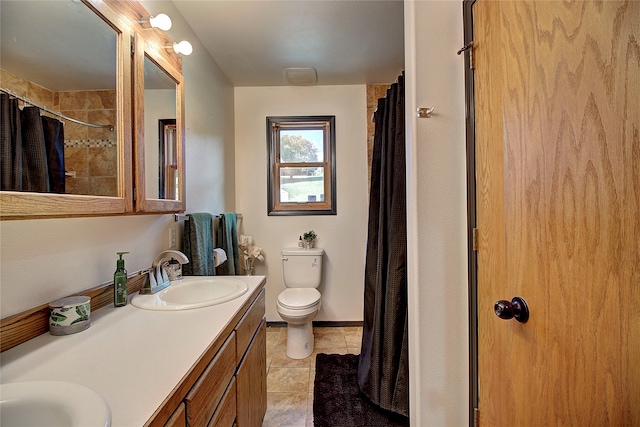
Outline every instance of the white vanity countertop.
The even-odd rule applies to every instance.
[[[116,308],[111,305],[91,313],[91,326],[84,331],[72,335],[60,336],[44,334],[0,354],[0,382],[5,383],[24,381],[47,380],[68,381],[88,386],[102,395],[110,405],[113,427],[138,427],[144,425],[207,348],[217,337],[249,297],[265,280],[265,276],[233,276],[248,283],[248,292],[237,299],[214,306],[184,311],[153,311],[136,308],[129,303],[124,307]]]

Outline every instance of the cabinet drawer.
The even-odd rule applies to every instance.
[[[206,426],[208,422],[211,418],[234,374],[236,365],[235,353],[236,343],[236,337],[233,331],[229,337],[200,377],[191,389],[185,398],[187,417],[187,426],[194,427]]]
[[[248,346],[252,339],[265,314],[265,292],[264,288],[256,298],[256,299],[238,323],[235,330],[237,339],[236,350],[236,357],[237,363],[240,363]]]
[[[186,427],[186,417],[185,413],[186,411],[184,403],[181,403],[170,418],[165,424],[164,427]]]
[[[228,388],[211,420],[208,425],[208,427],[230,427],[234,424],[236,417],[236,380],[234,378]]]

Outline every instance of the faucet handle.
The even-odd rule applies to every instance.
[[[145,295],[154,293],[157,288],[158,283],[157,283],[153,269],[149,269],[148,273],[147,271],[147,276],[139,293]]]
[[[151,289],[155,289],[157,287],[158,283],[156,279],[155,275],[153,271],[150,271],[149,274],[150,281],[150,285]]]
[[[170,285],[170,282],[164,269],[160,264],[154,269],[148,270],[148,276],[139,292],[139,293],[144,295],[153,294],[160,291]]]
[[[157,278],[160,283],[165,283],[169,281],[169,277],[167,273],[167,269],[169,262],[167,261],[158,266],[158,270],[157,274],[158,278]]]

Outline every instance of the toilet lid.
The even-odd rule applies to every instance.
[[[321,294],[314,288],[289,288],[280,293],[278,297],[278,302],[284,307],[290,309],[305,309],[317,304],[320,300]]]

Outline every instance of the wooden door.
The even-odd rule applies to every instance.
[[[479,426],[640,426],[640,1],[509,1],[499,2],[478,0],[474,5],[474,38],[478,255]],[[510,300],[517,295],[525,299],[531,311],[528,323],[500,319],[493,313],[496,300]]]

